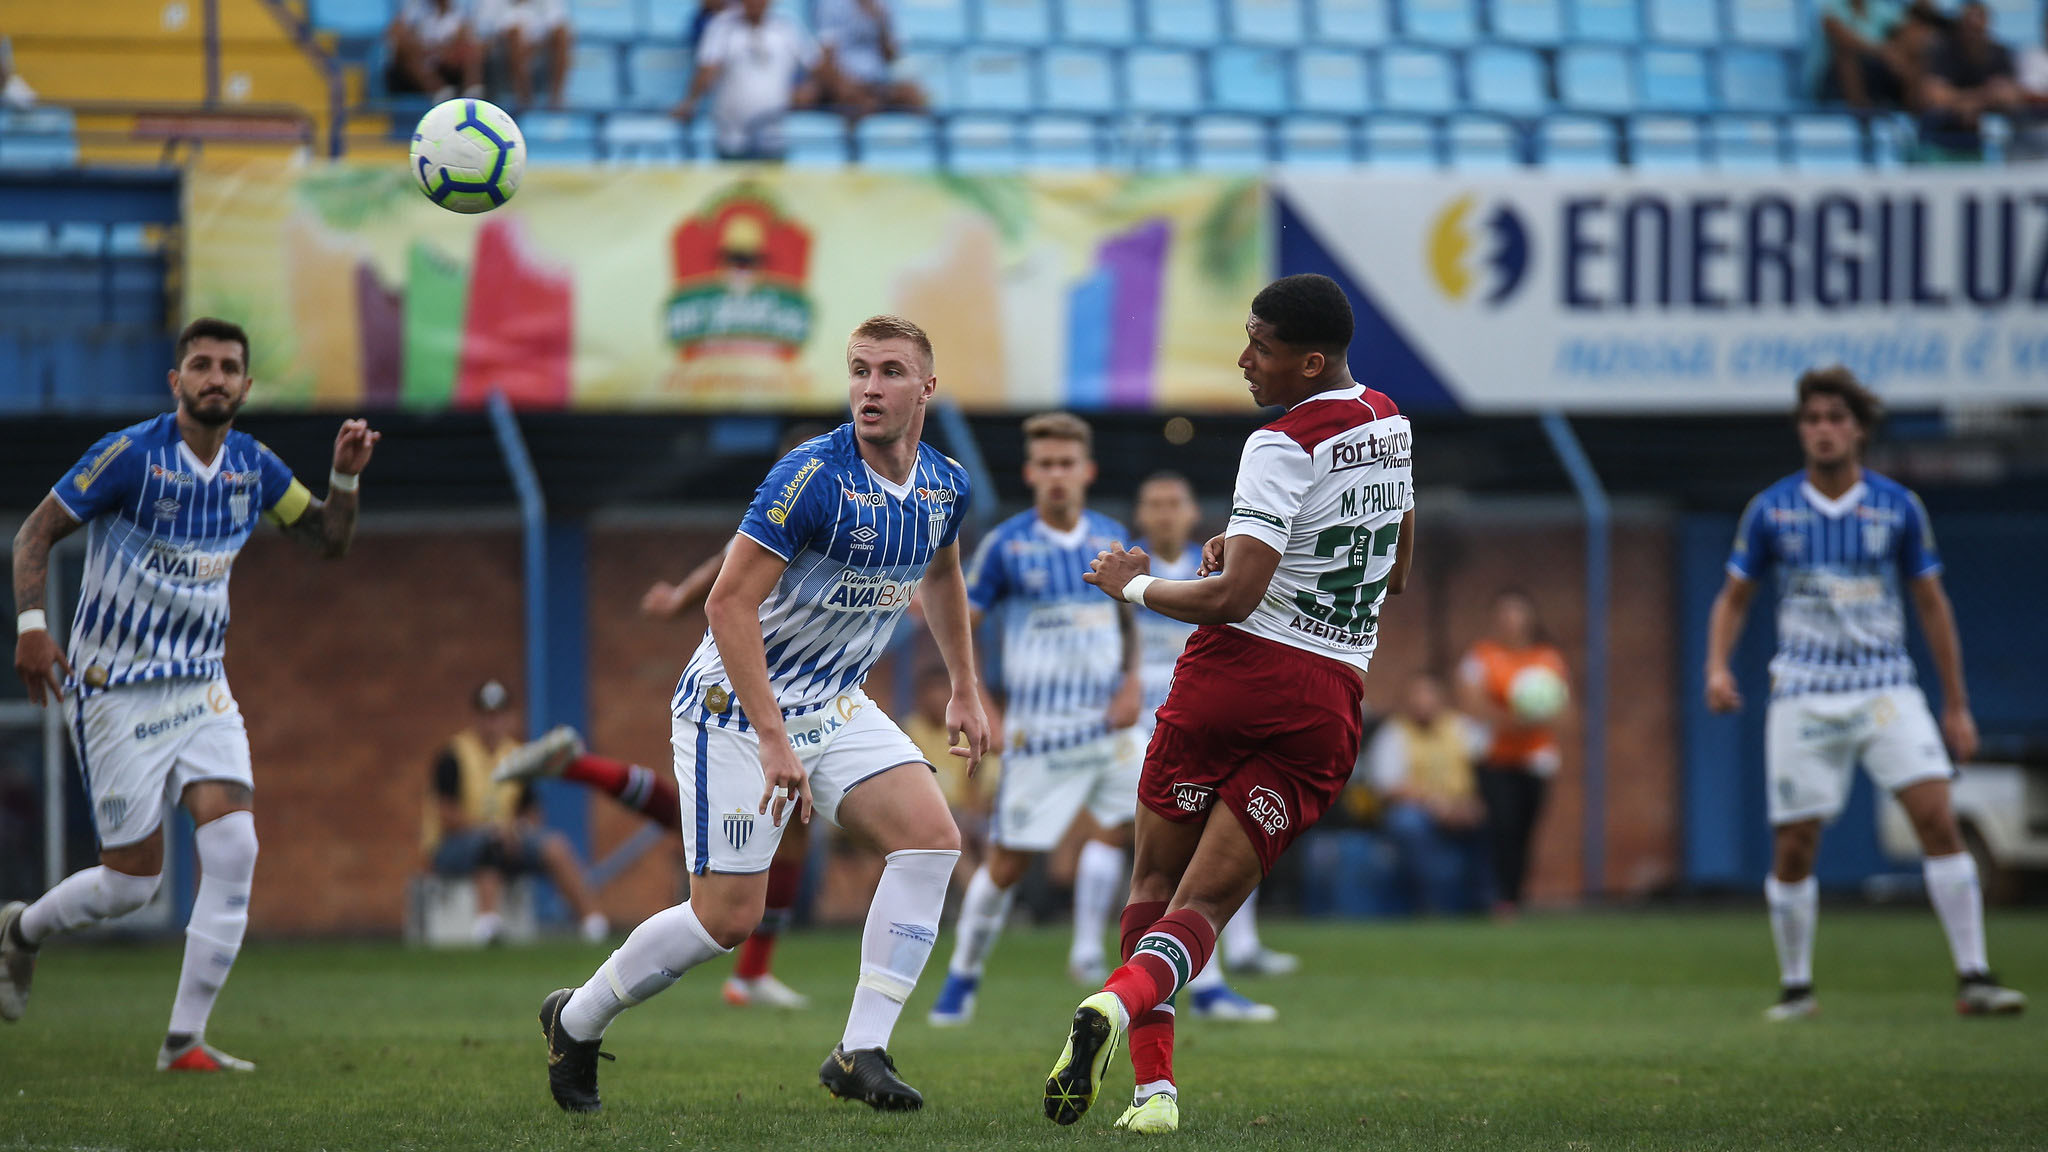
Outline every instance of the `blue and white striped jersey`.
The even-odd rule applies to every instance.
[[[261,514],[288,524],[304,512],[312,497],[273,453],[246,433],[231,431],[212,464],[202,464],[182,438],[173,413],[167,413],[103,437],[51,490],[70,515],[88,526],[85,567],[69,647],[75,690],[86,697],[112,686],[171,678],[213,678],[223,674],[230,569]]]
[[[1149,726],[1156,710],[1164,703],[1169,691],[1175,665],[1197,627],[1142,607],[1134,608],[1141,650],[1141,678],[1143,689],[1142,724]],[[1160,579],[1187,580],[1196,578],[1201,559],[1201,541],[1190,541],[1176,561],[1168,562],[1155,554],[1151,557],[1150,574]]]
[[[922,443],[911,479],[900,487],[878,474],[861,459],[851,423],[799,446],[770,470],[739,525],[739,532],[789,562],[759,614],[771,684],[785,717],[813,713],[863,681],[882,654],[937,550],[956,541],[971,491],[964,467]],[[714,717],[720,726],[750,727],[735,697],[713,637],[708,629],[678,682],[671,709],[678,718]]]
[[[1001,678],[1004,691],[1008,750],[1034,754],[1073,747],[1106,734],[1107,707],[1123,677],[1123,647],[1118,604],[1082,579],[1098,552],[1127,537],[1118,522],[1097,513],[1085,511],[1072,533],[1055,532],[1031,509],[1004,522],[983,539],[968,573],[969,603],[985,614],[1001,609]]]
[[[1798,473],[1779,481],[1753,499],[1743,515],[1727,567],[1732,574],[1757,582],[1775,570],[1779,595],[1777,651],[1770,664],[1774,697],[1865,690],[1915,682],[1914,668],[1907,649],[1901,583],[1940,572],[1941,565],[1926,511],[1917,497],[1899,483],[1866,469],[1861,480],[1837,500],[1829,501]]]

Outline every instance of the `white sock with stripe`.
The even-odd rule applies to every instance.
[[[935,944],[945,898],[960,852],[953,850],[902,850],[889,853],[864,926],[859,976],[841,1046],[845,1053],[874,1047],[886,1049],[905,1000],[910,996]]]
[[[1103,940],[1113,910],[1117,905],[1118,888],[1125,887],[1125,853],[1118,848],[1093,839],[1082,844],[1077,862],[1074,886],[1074,936],[1070,946],[1069,963],[1074,969],[1100,966],[1105,958]]]
[[[718,945],[702,925],[688,901],[681,905],[660,912],[642,922],[571,998],[560,1013],[563,1029],[574,1039],[586,1041],[600,1038],[612,1020],[622,1012],[671,986],[690,968],[731,951]]]
[[[1766,878],[1765,888],[1773,938],[1781,973],[1781,984],[1786,987],[1810,986],[1812,982],[1812,957],[1817,917],[1817,879],[1811,875],[1800,881],[1791,883],[1781,882],[1774,875]]]
[[[1007,920],[1012,905],[1012,892],[997,888],[990,876],[987,865],[983,864],[973,874],[962,900],[956,927],[956,944],[948,969],[953,974],[977,976],[981,974],[987,956]]]

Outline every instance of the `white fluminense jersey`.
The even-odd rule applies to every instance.
[[[1265,596],[1247,620],[1233,627],[1365,670],[1376,646],[1378,615],[1395,558],[1402,516],[1413,506],[1410,424],[1384,394],[1355,385],[1306,399],[1248,438],[1242,457],[1226,534],[1256,538],[1282,554]]]
[[[1139,606],[1135,613],[1141,651],[1141,677],[1143,696],[1141,724],[1149,726],[1155,713],[1167,697],[1175,665],[1197,627]],[[1199,541],[1192,541],[1184,546],[1181,556],[1170,563],[1155,554],[1151,556],[1150,574],[1159,579],[1178,580],[1195,579],[1200,568],[1201,546]],[[1152,549],[1141,542],[1149,554]]]

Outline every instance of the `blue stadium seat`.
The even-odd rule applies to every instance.
[[[1305,16],[1302,0],[1230,0],[1230,24],[1235,43],[1293,47],[1302,43],[1305,32]]]
[[[1730,30],[1733,41],[1751,45],[1784,48],[1799,48],[1818,35],[1817,21],[1810,25],[1798,0],[1730,0]]]
[[[50,225],[43,221],[10,221],[0,220],[0,255],[45,255],[53,249],[54,238]]]
[[[617,113],[608,117],[602,126],[601,137],[605,158],[612,163],[678,163],[686,158],[682,125],[667,115]]]
[[[1127,46],[1137,39],[1137,23],[1133,0],[1060,0],[1061,39],[1065,42],[1109,46]]]
[[[1614,124],[1606,120],[1587,117],[1550,117],[1542,122],[1539,134],[1538,160],[1544,167],[1562,170],[1592,170],[1613,168],[1619,160]]]
[[[1357,148],[1350,123],[1342,119],[1328,118],[1290,118],[1281,124],[1279,142],[1279,162],[1286,167],[1327,169],[1352,167],[1357,162]]]
[[[1541,61],[1533,52],[1518,48],[1489,47],[1472,50],[1466,61],[1466,88],[1471,106],[1479,110],[1518,115],[1530,115],[1545,111],[1550,103]]]
[[[0,168],[36,168],[67,167],[77,163],[78,153],[74,115],[70,109],[46,105],[20,110],[0,110]]]
[[[1401,25],[1404,38],[1436,45],[1461,46],[1473,43],[1478,37],[1478,23],[1474,0],[1400,0]]]
[[[1784,164],[1778,126],[1774,120],[1765,117],[1724,115],[1713,118],[1709,123],[1710,151],[1715,168],[1743,170],[1778,169]]]
[[[106,252],[108,239],[105,227],[99,223],[77,222],[62,222],[57,225],[52,249],[56,254],[97,257]]]
[[[1721,106],[1729,110],[1765,112],[1785,110],[1791,106],[1791,73],[1784,54],[1775,51],[1754,49],[1727,49],[1720,54],[1718,73]]]
[[[114,224],[108,231],[106,250],[110,256],[137,256],[153,254],[162,248],[161,236],[152,234],[154,229],[150,226],[134,222]]]
[[[678,44],[637,44],[628,51],[627,79],[631,106],[643,108],[657,108],[671,106],[685,96],[692,70],[692,59],[687,50]]]
[[[1868,125],[1872,160],[1875,166],[1888,169],[1897,168],[1911,162],[1917,142],[1917,127],[1910,114],[1900,112],[1885,116],[1872,117]]]
[[[858,160],[863,167],[902,170],[930,170],[938,168],[938,152],[933,120],[925,115],[900,113],[879,113],[862,118],[855,127]]]
[[[1124,91],[1128,108],[1148,112],[1190,114],[1201,111],[1205,104],[1195,58],[1191,53],[1153,49],[1138,49],[1130,52],[1125,59]]]
[[[1575,47],[1562,51],[1558,63],[1558,88],[1562,104],[1578,110],[1621,113],[1633,110],[1638,102],[1630,58],[1620,49],[1596,47]]]
[[[2006,45],[2016,53],[2021,49],[2040,45],[2043,30],[2042,13],[2038,0],[1987,0],[1992,19],[1991,28],[1993,38]]]
[[[1428,113],[1447,113],[1459,107],[1459,97],[1450,57],[1440,52],[1415,49],[1390,49],[1380,56],[1381,90],[1378,106],[1397,111]]]
[[[968,0],[893,0],[891,7],[895,33],[904,43],[914,45],[958,45],[969,41],[968,14]]]
[[[1701,53],[1682,49],[1647,49],[1640,57],[1641,79],[1641,107],[1653,111],[1700,112],[1712,110],[1714,101],[1709,85],[1706,60]]]
[[[1032,167],[1061,169],[1094,168],[1102,163],[1101,149],[1095,124],[1087,120],[1073,117],[1039,116],[1027,122],[1024,135],[1027,160]]]
[[[849,126],[846,118],[836,113],[816,111],[793,111],[784,118],[784,132],[787,164],[799,167],[842,167],[850,163]]]
[[[945,126],[947,168],[959,171],[1014,171],[1024,167],[1024,154],[1018,144],[1017,125],[1013,119],[1005,117],[963,117],[952,118]]]
[[[1368,57],[1362,52],[1335,50],[1306,50],[1295,55],[1295,105],[1302,110],[1337,113],[1362,113],[1370,107],[1371,79]]]
[[[1051,14],[1046,0],[979,0],[979,37],[982,42],[1025,45],[1043,45],[1052,39]]]
[[[1640,12],[1636,0],[1570,0],[1570,34],[1577,39],[1606,43],[1635,44],[1643,38]]]
[[[1387,43],[1391,38],[1391,20],[1388,0],[1314,0],[1315,21],[1312,42],[1327,46],[1371,47]]]
[[[1634,168],[1653,171],[1696,171],[1705,166],[1704,140],[1699,122],[1691,118],[1663,116],[1631,117],[1627,127],[1630,161]]]
[[[644,0],[642,26],[646,36],[659,40],[683,39],[693,25],[702,0]]]
[[[977,47],[966,51],[958,56],[956,103],[957,108],[978,111],[1029,111],[1034,107],[1029,54],[1021,51]]]
[[[638,6],[635,0],[569,0],[570,24],[579,37],[599,37],[625,40],[637,36],[640,32]]]
[[[365,38],[383,36],[392,16],[391,0],[312,0],[310,7],[310,19],[314,26],[347,38]]]
[[[1211,115],[1196,118],[1189,133],[1191,167],[1203,171],[1257,171],[1271,164],[1265,126],[1262,121],[1249,117]]]
[[[564,98],[567,105],[574,108],[604,110],[616,107],[621,103],[618,56],[615,46],[611,43],[585,40],[575,44],[572,51]]]
[[[1648,0],[1651,38],[1662,43],[1710,46],[1721,40],[1720,22],[1716,0]]]
[[[1462,116],[1453,119],[1448,126],[1446,136],[1448,161],[1451,167],[1461,169],[1501,169],[1519,166],[1522,162],[1522,150],[1518,135],[1511,123],[1488,117]]]
[[[1809,114],[1792,117],[1788,125],[1787,138],[1792,166],[1799,169],[1830,170],[1860,169],[1867,166],[1863,127],[1856,118],[1845,115]]]
[[[1409,171],[1438,168],[1441,162],[1435,127],[1429,120],[1411,118],[1373,117],[1365,123],[1363,133],[1366,165],[1372,169]]]
[[[1108,114],[1117,110],[1116,84],[1109,56],[1104,52],[1081,49],[1060,49],[1044,52],[1040,58],[1040,91],[1043,95],[1043,108],[1056,111]]]
[[[1220,20],[1216,0],[1144,0],[1146,39],[1149,43],[1195,47],[1208,47],[1219,43],[1222,37]]]
[[[535,164],[585,164],[597,159],[597,135],[594,119],[574,112],[531,111],[520,115],[519,123],[528,147],[529,160]]]
[[[1559,43],[1565,36],[1565,19],[1560,0],[1489,0],[1489,27],[1496,39],[1517,43],[1549,46]]]
[[[922,51],[906,52],[899,58],[898,67],[902,75],[914,78],[924,91],[928,108],[941,112],[948,111],[956,105],[957,78],[953,70],[951,54],[940,50],[927,49]]]
[[[1266,49],[1233,47],[1217,49],[1209,57],[1209,87],[1211,106],[1222,111],[1274,114],[1287,111],[1289,106],[1286,61],[1282,53]]]

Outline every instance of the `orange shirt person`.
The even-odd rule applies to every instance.
[[[1536,721],[1510,703],[1516,678],[1532,668],[1546,668],[1568,683],[1568,669],[1558,648],[1542,641],[1534,604],[1525,592],[1510,588],[1495,596],[1491,634],[1474,643],[1459,667],[1459,707],[1488,727],[1490,738],[1478,775],[1493,851],[1495,915],[1511,916],[1521,907],[1533,832],[1542,810],[1550,779],[1558,770],[1562,759],[1556,730],[1564,715],[1561,695],[1554,714]]]

